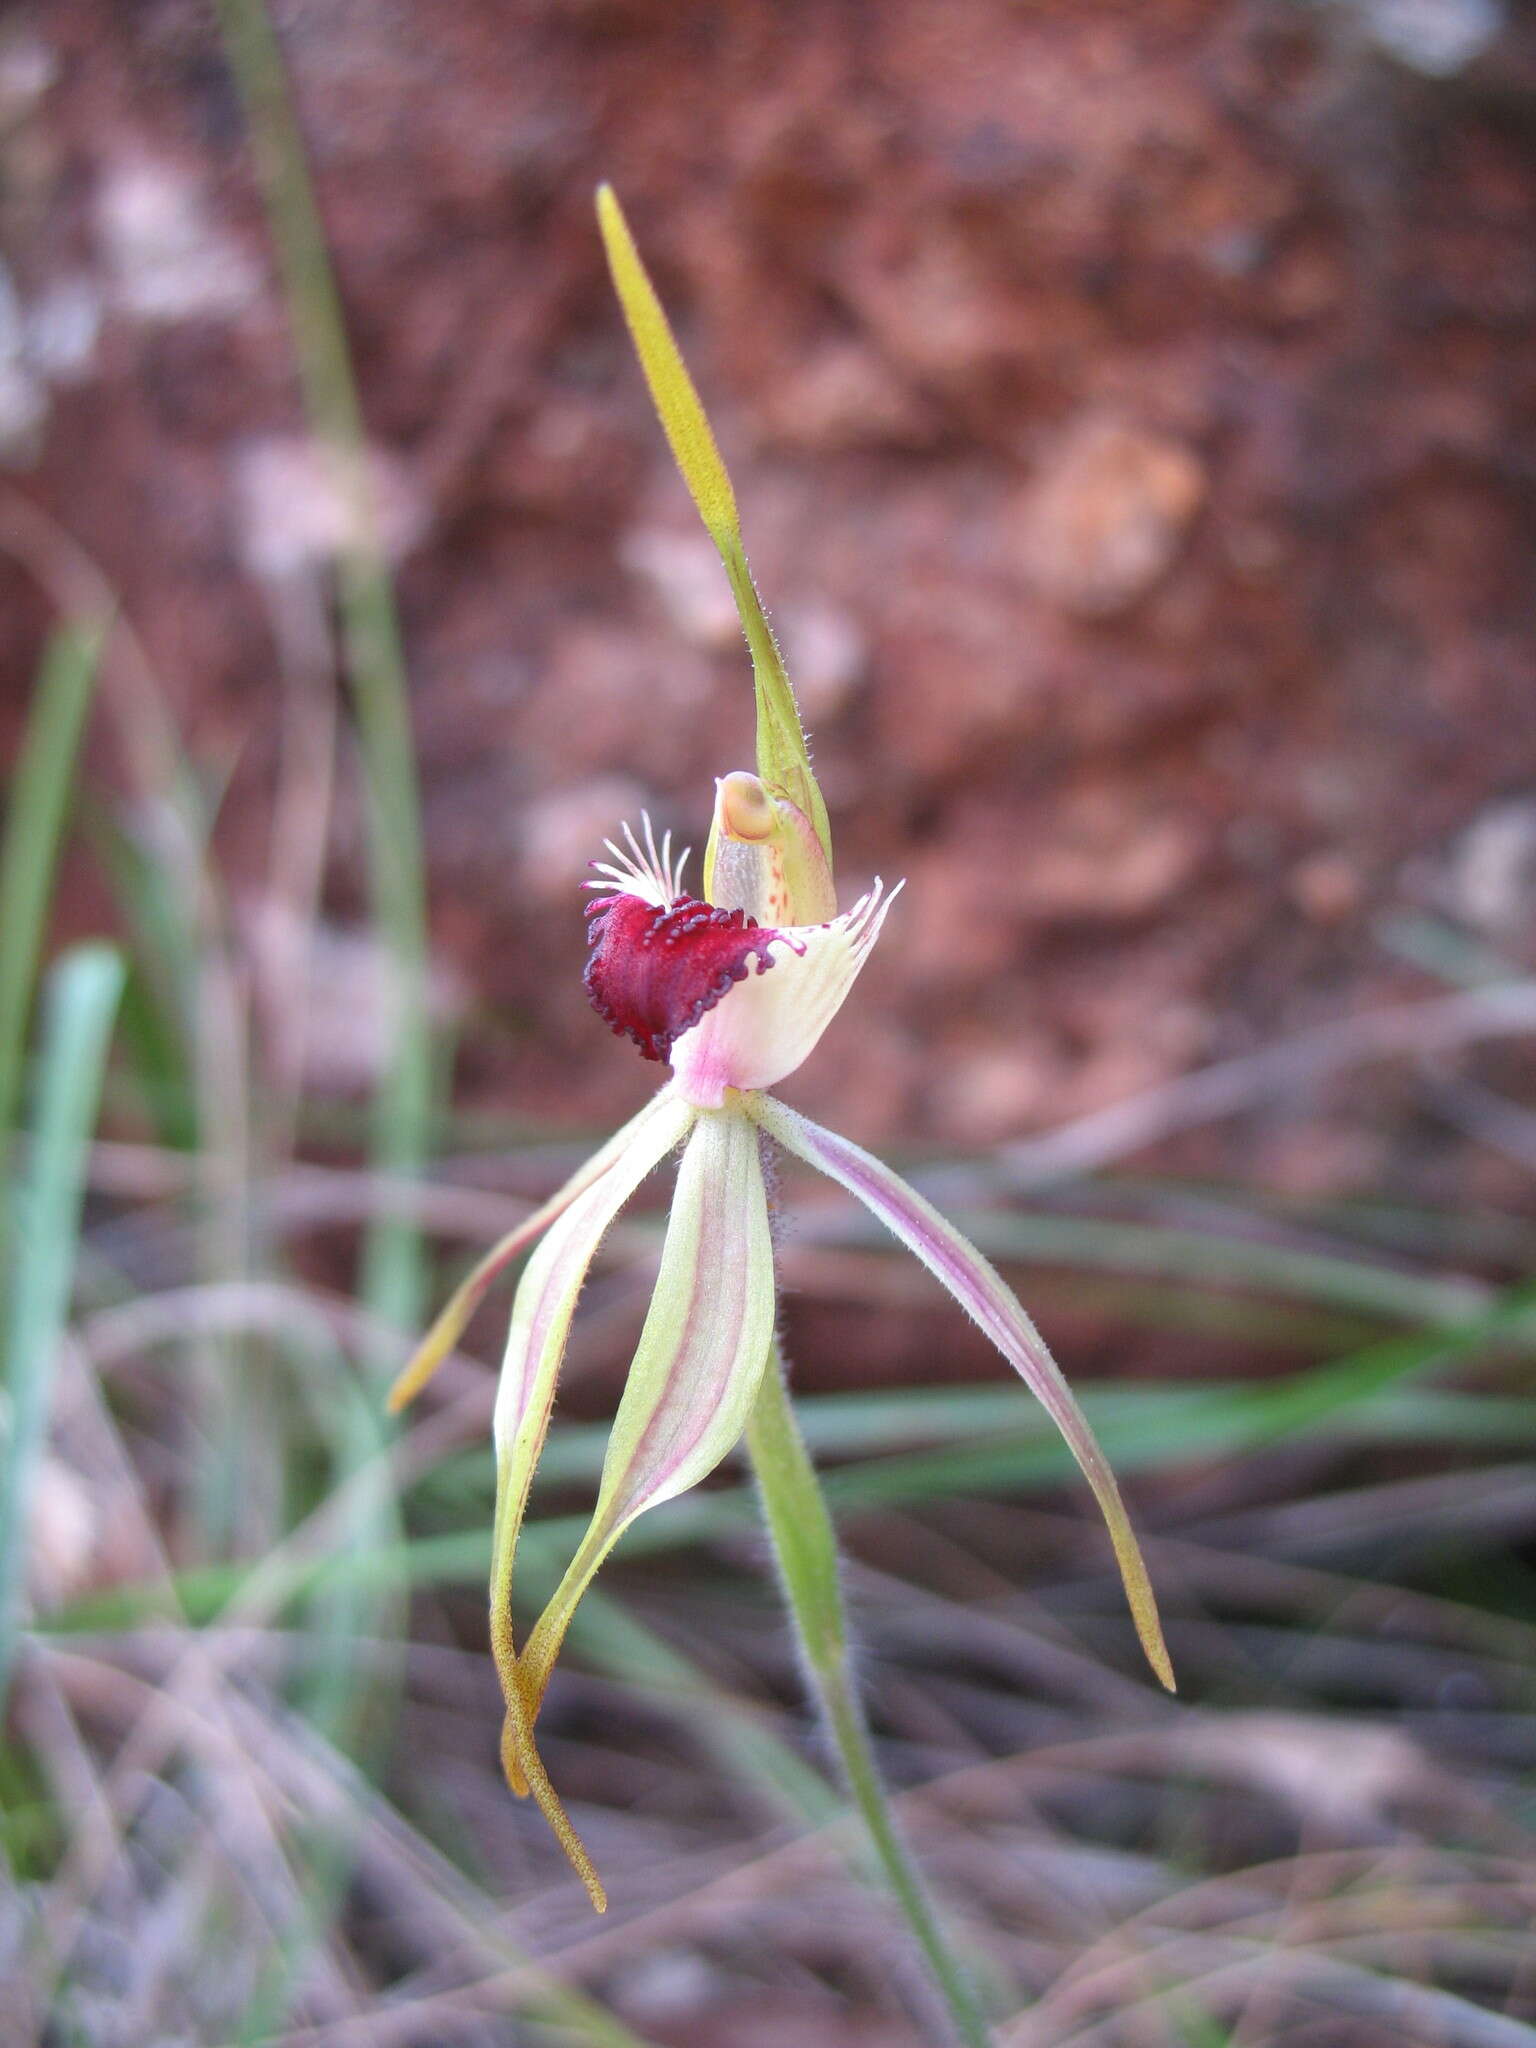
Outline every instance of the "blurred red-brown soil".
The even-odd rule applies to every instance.
[[[852,1132],[980,1144],[1025,1133],[1282,1033],[1434,986],[1380,941],[1385,914],[1421,911],[1530,965],[1536,790],[1532,575],[1536,514],[1536,29],[1527,15],[1346,4],[732,5],[275,3],[313,157],[397,560],[424,796],[433,941],[463,1019],[461,1100],[574,1120],[610,1117],[653,1079],[585,1011],[578,881],[601,836],[642,805],[698,842],[716,774],[750,757],[750,690],[722,579],[667,459],[605,277],[590,204],[599,177],[615,181],[677,322],[735,472],[753,559],[812,724],[847,888],[878,871],[910,883],[864,991],[793,1092]],[[292,348],[232,82],[202,0],[60,0],[11,13],[0,32],[0,223],[6,255],[0,403],[7,484],[99,562],[144,641],[196,759],[231,780],[218,831],[238,907],[268,859],[283,660],[335,540],[324,471],[304,442]],[[1303,1185],[1371,1185],[1398,1144],[1391,1120],[1350,1102],[1331,1123],[1245,1131],[1228,1163]],[[30,571],[0,562],[0,642],[12,733],[46,617]],[[339,978],[363,910],[359,802],[343,781],[327,895]],[[342,977],[337,1080],[369,1054]]]

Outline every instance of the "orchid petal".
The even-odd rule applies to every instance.
[[[492,1283],[514,1258],[613,1166],[629,1147],[641,1139],[648,1124],[675,1100],[669,1083],[572,1175],[559,1190],[508,1233],[480,1260],[452,1295],[393,1384],[387,1398],[388,1412],[397,1413],[419,1393],[454,1347]]]
[[[721,1106],[728,1088],[748,1091],[771,1086],[802,1065],[840,1009],[878,936],[902,884],[886,896],[880,881],[843,916],[826,923],[751,933],[758,967],[727,987],[697,1021],[673,1041],[669,1055],[679,1092],[702,1109]]]
[[[778,647],[747,565],[733,487],[697,393],[613,191],[605,183],[597,193],[597,214],[612,276],[654,404],[679,469],[703,521],[722,558],[752,657],[757,702],[758,768],[765,781],[791,799],[808,817],[830,862],[830,835],[825,804],[812,770],[798,711]]]
[[[532,1790],[590,1890],[597,1881],[533,1751],[519,1681],[510,1602],[515,1553],[533,1474],[546,1437],[557,1378],[577,1298],[603,1235],[638,1185],[686,1133],[696,1113],[676,1096],[663,1096],[654,1115],[631,1123],[629,1141],[604,1174],[572,1198],[531,1257],[517,1289],[496,1400],[493,1427],[496,1462],[496,1497],[490,1594],[491,1642],[508,1712],[502,1757],[514,1792]]]
[[[1021,1375],[1053,1419],[1092,1489],[1106,1522],[1142,1647],[1160,1681],[1171,1691],[1175,1683],[1147,1571],[1111,1470],[1081,1410],[1045,1344],[1012,1291],[988,1261],[926,1199],[871,1154],[768,1097],[752,1097],[742,1106],[783,1146],[851,1191],[929,1268]]]
[[[757,1128],[737,1112],[699,1116],[681,1163],[656,1288],[613,1426],[592,1522],[551,1602],[533,1630],[518,1667],[531,1713],[535,1714],[572,1613],[600,1565],[625,1529],[647,1510],[695,1486],[729,1453],[745,1428],[769,1356],[775,1303],[773,1259]]]

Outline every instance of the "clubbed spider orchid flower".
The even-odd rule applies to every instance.
[[[826,818],[783,669],[745,566],[730,486],[697,400],[611,193],[598,206],[619,291],[671,444],[731,574],[758,674],[760,774],[738,771],[719,780],[700,896],[685,888],[685,863],[643,818],[639,837],[626,823],[590,882],[587,994],[601,1017],[672,1075],[642,1110],[478,1264],[450,1300],[390,1394],[392,1410],[405,1405],[450,1351],[494,1277],[534,1244],[516,1291],[495,1406],[496,1501],[491,1582],[491,1642],[506,1705],[501,1760],[514,1792],[534,1794],[600,1911],[604,1891],[538,1756],[533,1728],[568,1624],[601,1563],[638,1516],[701,1482],[740,1441],[775,1355],[775,1269],[765,1158],[777,1148],[826,1174],[862,1201],[927,1267],[1014,1366],[1059,1427],[1103,1511],[1142,1645],[1161,1681],[1174,1683],[1150,1584],[1112,1473],[1059,1369],[1015,1295],[987,1260],[916,1191],[865,1150],[808,1119],[770,1093],[808,1058],[846,1000],[900,893],[877,882],[843,914],[836,911]],[[681,1147],[657,1280],[609,1439],[592,1519],[558,1588],[519,1649],[510,1605],[517,1544],[578,1297],[605,1233],[642,1182]]]

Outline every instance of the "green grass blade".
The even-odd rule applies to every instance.
[[[14,1657],[30,1500],[46,1433],[57,1354],[68,1312],[78,1236],[87,1146],[96,1121],[102,1077],[123,979],[123,965],[115,949],[92,943],[66,952],[49,975],[43,1014],[36,1115],[24,1177],[18,1187],[3,1334],[9,1414],[0,1488],[0,1702],[4,1698]]]
[[[946,1214],[994,1261],[1027,1262],[1272,1293],[1401,1322],[1454,1324],[1481,1311],[1494,1291],[1477,1279],[1456,1275],[1426,1275],[1367,1256],[1353,1257],[1259,1239],[1179,1227],[1034,1212],[969,1211],[946,1205]],[[880,1247],[879,1226],[851,1212],[817,1221],[816,1236],[820,1243]]]
[[[0,1133],[9,1133],[15,1121],[29,1018],[58,850],[68,804],[80,738],[99,666],[105,628],[98,623],[68,625],[54,632],[46,650],[11,788],[0,858]]]
[[[1523,1447],[1536,1438],[1536,1401],[1411,1384],[1423,1374],[1470,1361],[1497,1345],[1530,1344],[1536,1335],[1536,1289],[1513,1290],[1485,1317],[1454,1334],[1442,1331],[1395,1339],[1279,1382],[1102,1385],[1085,1388],[1082,1402],[1107,1453],[1125,1470],[1153,1471],[1198,1458],[1235,1457],[1304,1433],[1330,1431],[1352,1442]],[[809,1397],[796,1405],[806,1438],[820,1450],[858,1459],[831,1471],[819,1484],[841,1512],[985,1492],[1016,1493],[1056,1482],[1071,1473],[1071,1458],[1048,1422],[1015,1387],[956,1389],[947,1393]],[[491,1559],[489,1530],[477,1527],[420,1535],[395,1545],[286,1558],[282,1564],[224,1564],[182,1572],[174,1582],[178,1601],[192,1621],[210,1621],[262,1579],[262,1611],[272,1615],[331,1579],[354,1579],[384,1588],[479,1584]],[[746,1490],[723,1487],[685,1495],[627,1534],[622,1554],[630,1560],[738,1535],[753,1523]],[[49,1620],[58,1632],[113,1631],[162,1610],[164,1589],[125,1586],[78,1601]],[[535,1574],[559,1571],[586,1526],[584,1515],[544,1516],[526,1523],[520,1540]],[[551,1478],[590,1481],[600,1466],[607,1430],[573,1426],[553,1436],[546,1460]],[[458,1508],[490,1493],[489,1452],[447,1459],[439,1469]],[[918,1437],[931,1448],[906,1449]]]
[[[394,968],[394,1037],[390,1063],[375,1103],[371,1161],[380,1172],[409,1179],[419,1174],[428,1151],[436,1085],[426,994],[427,942],[419,797],[401,636],[369,479],[365,434],[338,292],[279,45],[262,0],[217,0],[225,47],[243,101],[283,284],[310,430],[336,454],[350,494],[352,536],[339,561],[340,624],[366,788],[369,868],[373,910]],[[424,1266],[419,1230],[405,1218],[373,1219],[365,1239],[362,1293],[374,1312],[402,1330],[417,1326],[425,1299]]]
[[[129,968],[122,1009],[119,1041],[124,1082],[136,1086],[135,1109],[145,1109],[159,1142],[172,1149],[195,1153],[199,1137],[199,1105],[193,1080],[200,967],[195,907],[187,903],[186,876],[126,827],[108,806],[83,798],[80,807],[81,831],[113,896]],[[207,850],[187,796],[182,796],[187,847],[199,856]]]
[[[756,1703],[737,1699],[706,1676],[696,1663],[639,1620],[599,1585],[590,1590],[572,1624],[570,1638],[588,1667],[608,1673],[632,1687],[644,1689],[689,1711],[699,1740],[717,1753],[735,1776],[758,1785],[786,1818],[813,1828],[830,1824],[847,1811],[841,1794],[776,1732]],[[549,1573],[536,1569],[528,1574],[541,1598],[550,1590]]]

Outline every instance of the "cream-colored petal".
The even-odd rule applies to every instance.
[[[631,1145],[645,1142],[645,1132],[654,1119],[667,1119],[675,1110],[676,1096],[669,1083],[578,1169],[550,1199],[538,1207],[489,1251],[454,1292],[388,1392],[387,1408],[396,1413],[418,1394],[453,1348],[490,1286],[502,1271],[587,1189],[604,1176]]]
[[[774,1269],[757,1127],[736,1110],[699,1116],[680,1167],[658,1281],[611,1433],[593,1519],[569,1569],[532,1634],[518,1664],[531,1714],[535,1714],[572,1613],[595,1573],[624,1530],[648,1509],[689,1489],[708,1474],[741,1438],[767,1361],[774,1323]]]
[[[701,1108],[720,1107],[729,1088],[747,1091],[772,1086],[802,1065],[846,999],[903,884],[886,896],[880,881],[845,915],[825,924],[783,928],[771,940],[771,966],[752,966],[671,1048],[670,1059],[677,1088],[686,1099]]]
[[[517,1544],[533,1474],[546,1437],[558,1375],[577,1298],[603,1235],[638,1185],[686,1133],[696,1113],[673,1094],[658,1113],[647,1119],[606,1173],[574,1198],[549,1230],[530,1259],[517,1290],[497,1394],[493,1428],[496,1463],[496,1495],[490,1599],[491,1644],[503,1690],[508,1724],[502,1752],[514,1792],[532,1789],[596,1901],[600,1891],[590,1865],[543,1772],[531,1743],[531,1718],[525,1710],[511,1612],[512,1582]]]

